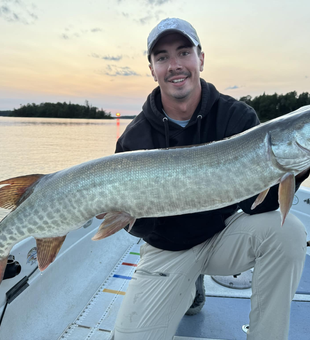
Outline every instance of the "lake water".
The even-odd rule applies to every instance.
[[[117,138],[124,130],[131,120],[119,119],[119,127],[116,120],[63,119],[47,118],[30,118],[0,117],[0,180],[22,175],[39,173],[44,174],[51,173],[86,161],[109,155],[114,153]]]
[[[117,127],[117,120],[60,119],[50,118],[30,118],[0,117],[0,180],[27,174],[45,174],[54,172],[89,160],[98,158],[109,155],[114,153],[116,141],[118,137],[125,129],[131,120],[120,119]],[[308,179],[302,184],[310,188],[310,179]]]

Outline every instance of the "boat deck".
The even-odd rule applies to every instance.
[[[57,258],[43,273],[36,271],[32,274],[36,265],[34,253],[36,241],[32,238],[26,239],[15,246],[11,253],[21,265],[23,271],[17,276],[2,282],[0,288],[0,312],[4,315],[0,329],[0,340],[108,340],[114,325],[120,305],[139,259],[141,241],[124,231],[119,232],[106,239],[95,242],[90,240],[96,232],[100,221],[94,219],[84,227],[69,233]],[[242,280],[249,282],[252,274],[247,272],[236,278],[226,276],[229,288],[219,284],[209,276],[205,276],[206,302],[201,312],[194,316],[183,316],[173,340],[215,340],[241,340],[247,338],[241,327],[249,323],[251,288],[241,289],[234,289]],[[308,247],[305,266],[301,281],[292,303],[289,340],[309,340],[310,328],[309,318],[310,312],[310,247]],[[296,193],[291,212],[302,220],[310,236],[310,190],[304,188]],[[25,285],[20,288],[18,294],[5,308],[5,300],[14,285],[19,284],[24,281]]]
[[[243,289],[234,289],[219,285],[209,276],[205,276],[206,302],[201,312],[194,316],[184,316],[176,333],[175,340],[204,339],[246,339],[246,335],[242,330],[242,326],[249,322],[251,288]],[[140,241],[129,248],[111,273],[94,295],[72,324],[71,323],[58,340],[84,340],[88,339],[97,340],[108,340],[112,331],[118,311],[130,280],[139,261]],[[308,320],[310,312],[310,256],[307,254],[305,269],[299,286],[293,302],[291,311],[290,340],[309,340],[310,326]],[[231,281],[240,279],[231,277]]]

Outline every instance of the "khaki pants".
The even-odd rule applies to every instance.
[[[247,340],[284,340],[288,338],[290,310],[290,306],[301,277],[306,253],[306,233],[303,225],[292,213],[287,216],[285,224],[281,228],[279,212],[275,211],[251,216],[243,213],[237,213],[226,220],[227,227],[211,239],[188,250],[180,251],[167,251],[155,248],[148,244],[141,245],[141,259],[130,283],[118,315],[111,339],[116,340],[172,340],[181,319],[191,304],[195,296],[195,282],[200,274],[215,275],[233,275],[247,270],[254,267],[252,290],[249,332],[247,336]]]

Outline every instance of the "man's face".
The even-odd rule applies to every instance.
[[[154,47],[152,51],[150,69],[154,80],[157,81],[161,89],[162,96],[171,99],[181,101],[185,100],[195,93],[200,93],[200,73],[203,69],[204,61],[204,55],[202,51],[199,56],[198,54],[197,47],[191,45],[190,41],[182,35],[174,33],[161,38]]]

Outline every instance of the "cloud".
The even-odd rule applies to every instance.
[[[142,18],[138,19],[138,22],[143,25],[147,24],[152,20],[153,16],[149,15],[150,16],[146,16]]]
[[[100,32],[103,30],[99,28],[94,28],[89,31],[93,33]]]
[[[103,71],[97,71],[97,73],[101,75],[105,75],[113,77],[120,76],[140,76],[140,74],[139,74],[134,71],[129,67],[128,66],[122,67],[115,65],[107,65],[105,70]]]
[[[82,35],[78,33],[73,33],[69,35],[69,34],[64,33],[60,36],[64,39],[67,40],[74,38],[78,38]]]
[[[123,56],[121,55],[116,56],[104,55],[104,56],[94,53],[93,54],[92,52],[91,57],[105,60],[113,61],[117,61],[121,60]]]
[[[148,24],[152,22],[156,21],[156,25],[160,20],[162,20],[165,15],[165,13],[163,10],[157,9],[152,9],[151,11],[147,11],[147,15],[139,19],[135,19],[134,21],[135,21],[142,25]]]
[[[66,40],[72,39],[74,38],[78,38],[89,33],[95,33],[103,31],[101,28],[96,27],[89,30],[83,30],[85,29],[75,32],[77,31],[72,31],[74,30],[70,27],[69,27],[64,28],[64,29],[66,33],[61,34],[61,38],[62,38]]]
[[[0,0],[0,18],[2,18],[6,21],[11,22],[21,23],[27,25],[33,24],[37,19],[38,21],[38,17],[35,13],[36,6],[32,4],[31,5],[27,4],[21,0],[9,1],[11,0]]]
[[[144,0],[140,1],[145,5],[147,6],[151,5],[156,6],[160,6],[166,3],[172,2],[170,1],[172,0]],[[121,0],[116,0],[117,3],[120,4],[125,1]]]
[[[128,19],[132,19],[135,22],[141,25],[145,25],[155,21],[156,20],[157,22],[162,19],[163,15],[165,14],[164,9],[164,5],[173,2],[173,0],[139,0],[139,2],[143,11],[139,12],[144,14],[141,18],[139,14],[137,16],[137,11],[130,11],[130,8],[128,12],[123,11],[121,12],[122,16]],[[116,1],[119,5],[125,0],[116,0]],[[128,0],[126,1],[129,2]]]
[[[170,0],[146,0],[146,3],[149,5],[160,6],[166,3],[168,3],[172,1]]]
[[[236,85],[232,86],[230,86],[224,89],[226,90],[230,90],[239,89],[240,87]]]

